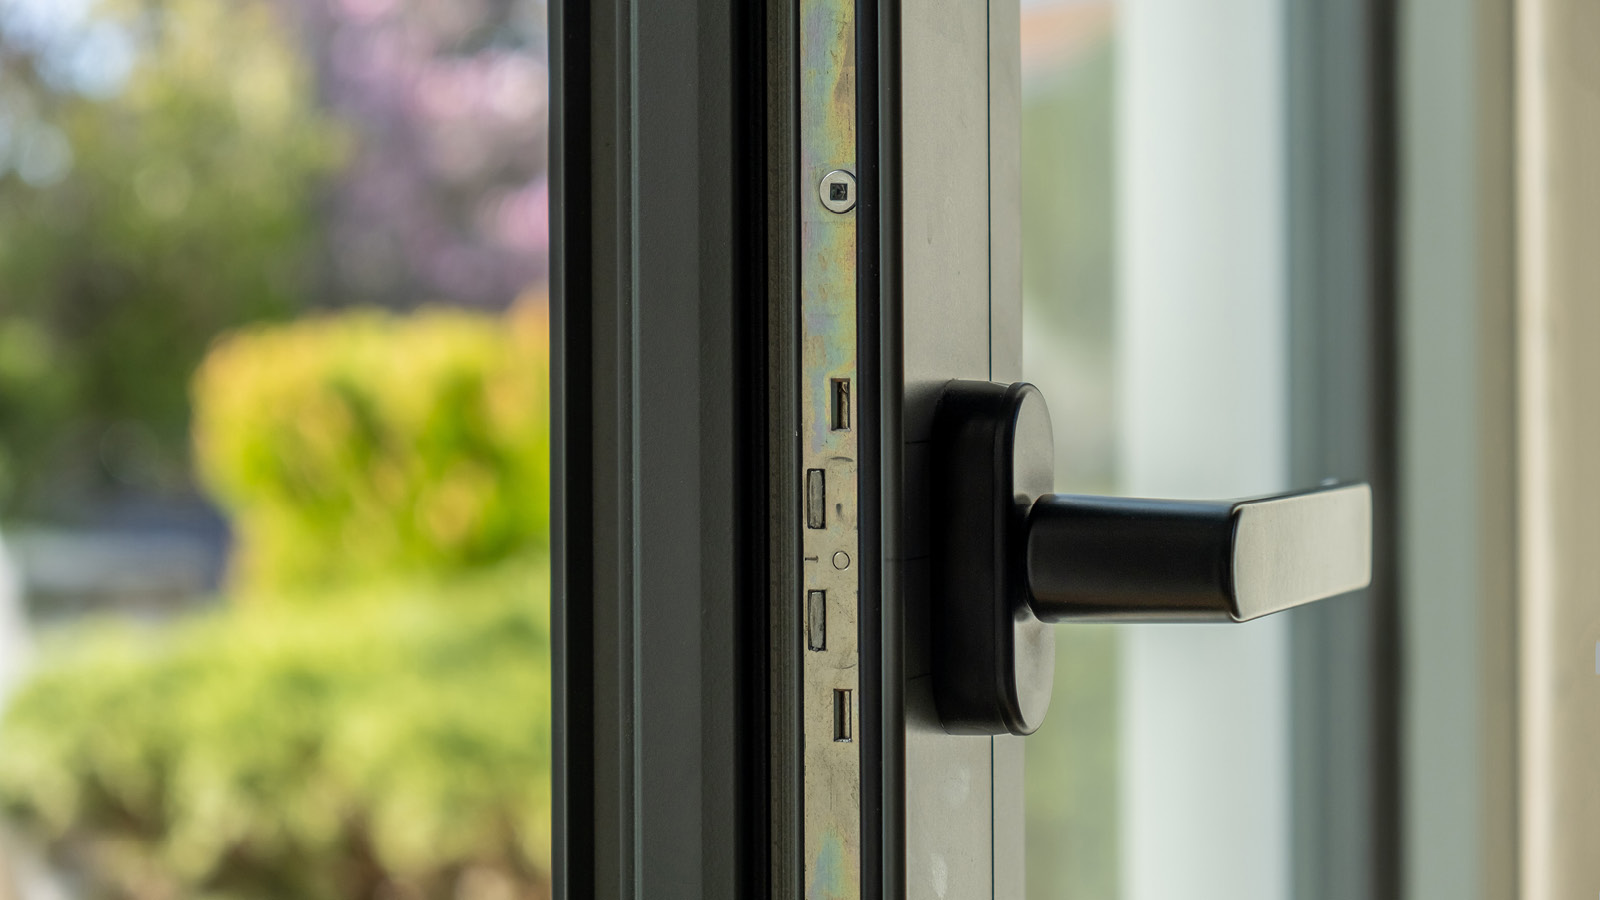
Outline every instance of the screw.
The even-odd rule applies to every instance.
[[[823,178],[819,188],[820,198],[824,206],[832,212],[842,214],[850,211],[856,206],[857,190],[855,177],[848,171],[839,169],[828,172]]]

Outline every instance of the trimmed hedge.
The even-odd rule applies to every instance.
[[[229,512],[238,540],[233,582],[244,593],[275,587],[314,587],[415,574],[471,570],[548,543],[548,336],[541,306],[500,318],[436,309],[404,317],[369,311],[308,318],[286,326],[262,326],[225,338],[214,347],[194,380],[195,446],[202,481]]]
[[[245,332],[219,341],[194,380],[196,445],[203,476],[234,521],[239,547],[228,607],[159,630],[108,622],[61,633],[0,720],[0,807],[104,897],[136,900],[537,900],[548,896],[551,759],[548,606],[548,352],[542,305],[530,304],[503,318],[436,310],[405,317],[362,311]]]

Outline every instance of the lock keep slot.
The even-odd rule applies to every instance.
[[[832,430],[838,431],[849,430],[851,426],[851,384],[850,379],[835,378],[831,380],[832,416]]]

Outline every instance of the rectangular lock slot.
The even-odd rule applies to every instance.
[[[831,428],[836,431],[849,430],[851,426],[851,383],[849,378],[837,378],[831,380]]]
[[[852,740],[851,734],[852,690],[848,689],[834,689],[834,742],[848,742]]]
[[[808,649],[812,651],[822,651],[826,649],[826,590],[812,590],[807,592]]]
[[[807,527],[811,529],[822,529],[826,527],[826,505],[825,474],[823,469],[808,469],[806,475],[806,517]]]

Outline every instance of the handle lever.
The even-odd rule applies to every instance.
[[[1044,622],[1244,621],[1367,586],[1371,576],[1371,495],[1366,484],[1346,484],[1253,499],[1222,501],[1186,501],[1062,495],[1041,496],[1029,509],[1026,532],[1026,567],[1031,609]]]
[[[1371,566],[1371,494],[1366,484],[1343,484],[1255,499],[1220,501],[1157,500],[1053,494],[1053,437],[1044,399],[1032,385],[956,381],[947,385],[935,418],[932,623],[935,697],[946,731],[969,734],[1032,733],[1048,708],[1054,664],[1053,622],[1244,621],[1368,585]]]

